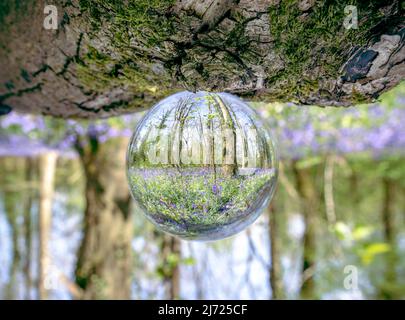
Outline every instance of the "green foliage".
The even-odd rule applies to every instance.
[[[375,226],[369,225],[359,225],[353,228],[341,221],[339,221],[331,227],[331,231],[342,241],[351,248],[352,248],[363,265],[367,266],[373,262],[378,255],[383,254],[390,251],[390,245],[386,243],[374,240],[374,234],[376,230]]]
[[[397,106],[398,104],[398,97],[405,97],[405,81],[403,81],[390,90],[382,94],[379,98],[379,102],[383,105],[389,109],[391,109]]]
[[[298,161],[296,165],[297,169],[303,169],[307,168],[321,164],[324,160],[323,161],[323,157],[319,156],[312,156]]]
[[[352,164],[353,170],[361,172],[375,179],[389,178],[396,182],[400,185],[405,186],[405,163],[401,154],[394,154],[380,159],[380,161],[376,162],[370,161],[370,157],[367,155],[351,155],[350,157]]]
[[[363,247],[358,249],[358,255],[360,256],[361,260],[364,265],[368,265],[374,260],[377,255],[385,253],[390,251],[390,245],[386,243],[376,242],[378,243],[372,243],[368,244]]]
[[[195,264],[195,258],[191,257],[181,258],[182,257],[178,254],[174,253],[169,253],[165,260],[160,263],[157,268],[157,275],[162,278],[167,278],[172,276],[173,272],[178,265],[181,265],[190,266]]]

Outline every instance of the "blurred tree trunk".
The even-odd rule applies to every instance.
[[[25,299],[27,300],[31,299],[30,291],[32,286],[31,267],[32,245],[32,219],[31,215],[33,200],[33,196],[34,190],[30,186],[26,193],[26,197],[24,205],[24,227],[25,249],[24,274],[25,274],[25,286],[26,292]],[[35,164],[35,160],[32,158],[26,158],[26,168],[25,177],[26,183],[30,184],[34,181]]]
[[[302,284],[300,294],[301,298],[306,299],[312,299],[316,298],[315,293],[314,272],[316,261],[316,221],[317,211],[319,208],[318,204],[319,198],[314,183],[313,173],[312,173],[311,168],[299,168],[296,163],[293,163],[293,171],[296,177],[297,191],[301,199],[301,208],[305,224],[305,227],[303,243],[303,253]]]
[[[384,177],[382,182],[383,186],[383,197],[382,216],[382,220],[384,231],[384,241],[390,245],[390,250],[386,255],[384,276],[383,283],[379,291],[379,297],[385,299],[399,299],[396,292],[397,282],[397,278],[396,269],[398,260],[396,240],[395,219],[394,204],[395,206],[395,190],[396,186],[395,181],[387,177]]]
[[[180,298],[180,272],[181,250],[181,242],[178,238],[165,234],[164,233],[163,238],[161,251],[162,257],[162,264],[160,267],[160,272],[163,276],[168,286],[167,293],[168,298],[172,300]]]
[[[13,158],[3,158],[2,170],[4,170],[5,179],[4,202],[4,207],[7,221],[10,227],[11,235],[12,252],[8,283],[5,289],[5,299],[9,300],[18,298],[16,295],[16,277],[21,258],[21,253],[18,245],[19,233],[18,218],[19,210],[18,206],[19,200],[19,193],[13,190],[14,184],[19,183],[18,179],[16,176],[19,163]]]
[[[361,198],[360,190],[359,185],[359,175],[355,168],[352,168],[352,171],[349,179],[350,197],[352,205],[350,209],[346,213],[346,217],[347,221],[352,221],[356,211],[362,199]]]
[[[123,137],[111,139],[105,143],[99,144],[96,136],[89,135],[86,139],[78,138],[76,146],[80,156],[86,178],[86,188],[85,192],[86,202],[84,217],[84,233],[78,253],[78,258],[75,272],[77,285],[84,290],[81,299],[129,299],[131,292],[132,258],[132,249],[131,244],[133,232],[133,224],[130,212],[131,206],[131,200],[125,170],[125,158],[128,139]]]
[[[324,172],[324,200],[325,204],[326,216],[328,224],[332,225],[336,223],[337,218],[336,216],[334,196],[334,189],[333,185],[334,181],[334,171],[335,159],[333,155],[327,155]]]
[[[232,0],[117,1],[93,0],[56,0],[52,2],[57,8],[57,30],[45,30],[44,25],[44,8],[48,3],[44,0],[31,1],[10,0],[2,2],[0,9],[0,110],[15,110],[69,117],[105,117],[145,108],[173,91],[187,89],[236,93],[253,100],[289,102],[312,105],[348,106],[360,102],[370,102],[402,80],[404,67],[404,8],[399,0],[363,1],[347,1],[296,0],[292,1]],[[346,29],[344,22],[354,20],[345,10],[348,4],[356,5],[358,14],[358,29]]]
[[[181,249],[181,243],[179,239],[174,237],[173,236],[171,243],[171,250],[172,254],[176,255],[178,258],[177,264],[173,267],[170,283],[171,283],[170,288],[170,299],[179,299],[180,297],[180,271]]]
[[[271,250],[270,283],[272,291],[272,299],[277,300],[285,298],[283,280],[283,275],[281,261],[281,245],[280,222],[280,212],[277,212],[274,201],[273,201],[268,208],[269,224],[269,231]]]
[[[395,182],[391,179],[386,176],[383,180],[383,191],[384,195],[383,200],[382,217],[384,229],[384,237],[386,242],[390,244],[395,243],[395,230],[394,223],[395,225],[394,212],[394,202]]]
[[[39,160],[39,222],[38,226],[39,230],[39,256],[38,260],[39,264],[38,269],[38,292],[40,300],[44,300],[48,298],[48,289],[46,286],[46,280],[49,270],[50,263],[49,244],[51,229],[52,207],[52,200],[54,192],[54,183],[57,159],[57,152],[49,152],[44,154],[40,155]]]
[[[5,192],[5,196],[4,203],[8,222],[10,227],[12,239],[12,248],[11,265],[9,271],[9,276],[8,283],[5,289],[5,299],[10,300],[19,298],[16,295],[17,287],[18,283],[16,281],[17,274],[18,268],[20,264],[21,258],[21,253],[18,245],[19,233],[19,227],[17,222],[18,206],[17,207],[18,199],[17,200],[18,194],[15,192]]]
[[[6,220],[10,228],[11,234],[11,255],[10,259],[11,263],[8,276],[8,282],[4,291],[4,299],[20,299],[19,285],[17,277],[22,258],[21,251],[19,245],[20,231],[20,227],[19,219],[23,208],[21,204],[24,200],[25,193],[20,190],[22,184],[24,187],[24,159],[12,157],[2,157],[0,160],[0,166],[2,173],[0,176],[0,186],[3,193],[3,200]]]

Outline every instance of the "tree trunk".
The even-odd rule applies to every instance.
[[[8,283],[5,289],[5,299],[9,300],[18,299],[18,289],[17,274],[21,259],[21,253],[18,245],[19,233],[19,227],[17,221],[18,205],[17,207],[18,199],[18,194],[14,192],[5,192],[5,209],[11,231],[12,237],[12,250],[11,263],[9,271],[9,275]]]
[[[229,108],[222,100],[219,96],[214,95],[213,98],[215,107],[218,108],[218,113],[221,119],[222,139],[222,174],[226,177],[232,177],[236,175],[238,171],[238,168],[236,152],[236,131],[235,122],[230,113]]]
[[[82,162],[86,178],[86,188],[85,192],[86,202],[84,217],[84,235],[78,253],[78,258],[76,268],[76,284],[83,289],[82,299],[129,299],[131,294],[132,250],[131,245],[133,230],[133,224],[130,212],[131,200],[125,173],[125,156],[128,139],[124,138],[111,139],[105,143],[99,144],[94,136],[82,144],[78,141],[77,146]]]
[[[268,207],[269,225],[269,231],[271,250],[270,283],[272,291],[272,299],[277,300],[285,298],[283,280],[283,275],[281,261],[281,247],[280,220],[280,212],[276,212],[275,206],[274,202]]]
[[[162,265],[161,267],[164,278],[168,286],[167,293],[168,299],[174,300],[180,298],[180,272],[181,250],[181,243],[179,239],[165,234],[163,235],[162,250],[161,249],[162,257]]]
[[[11,244],[11,254],[10,259],[11,263],[9,269],[8,282],[4,289],[4,299],[20,299],[20,286],[18,282],[18,273],[20,269],[22,257],[21,250],[19,245],[20,235],[21,235],[20,228],[21,226],[19,222],[23,208],[21,205],[23,192],[21,194],[19,186],[24,183],[24,159],[12,157],[0,157],[0,166],[2,174],[0,174],[0,186],[3,194],[2,198],[4,206],[5,216],[7,222],[10,228]]]
[[[32,219],[31,214],[33,199],[33,195],[34,191],[30,188],[26,193],[26,197],[24,205],[24,227],[25,249],[25,259],[24,263],[25,287],[26,291],[25,298],[27,300],[31,300],[31,293],[30,295],[32,285],[31,268],[32,244]],[[34,178],[35,160],[31,158],[26,158],[26,171],[25,175],[26,183],[32,183]]]
[[[314,274],[316,262],[316,214],[318,209],[318,196],[315,188],[312,174],[310,168],[298,168],[296,164],[293,164],[293,170],[296,177],[297,189],[301,199],[301,208],[305,224],[305,227],[303,243],[303,256],[302,279],[302,284],[300,292],[301,298],[306,299],[316,298],[316,295],[314,279]]]
[[[14,299],[18,299],[17,292],[17,274],[18,268],[20,264],[21,258],[21,254],[18,243],[19,237],[18,212],[19,214],[18,206],[19,198],[19,194],[14,191],[4,191],[4,207],[6,215],[7,220],[9,224],[11,232],[11,238],[12,250],[11,263],[9,271],[8,279],[8,283],[5,289],[5,299],[10,300]]]
[[[361,203],[362,199],[360,192],[360,178],[358,173],[353,167],[352,170],[349,180],[349,186],[350,190],[351,200],[350,200],[352,204],[350,210],[345,211],[345,215],[344,219],[347,221],[353,221],[356,211]]]
[[[383,92],[394,86],[403,79],[405,65],[404,9],[399,0],[366,1],[350,1],[358,9],[358,29],[346,29],[344,21],[350,19],[346,1],[296,0],[283,1],[243,0],[178,0],[154,1],[54,0],[57,10],[57,30],[45,30],[44,20],[52,14],[44,14],[46,0],[28,1],[8,0],[0,4],[0,109],[3,114],[12,109],[68,117],[104,117],[137,110],[149,105],[170,93],[185,88],[193,90],[224,91],[241,95],[253,100],[269,101],[290,101],[302,104],[345,106],[374,100]]]
[[[173,238],[171,242],[171,252],[176,255],[177,255],[179,260],[175,267],[173,269],[171,277],[170,294],[170,299],[179,299],[180,297],[180,271],[181,249],[181,244],[180,240],[174,237]]]
[[[394,197],[395,185],[392,179],[388,178],[383,178],[383,188],[384,196],[383,200],[382,217],[384,229],[384,238],[387,243],[391,244],[395,243],[395,231],[394,225],[395,223],[393,206],[394,208]]]
[[[54,182],[57,158],[57,153],[53,152],[43,154],[39,158],[39,225],[38,223],[39,231],[39,256],[38,260],[39,264],[38,269],[38,292],[40,300],[44,300],[48,298],[48,288],[46,286],[47,277],[49,270],[50,263],[49,244],[51,228],[52,208],[52,201],[54,190]]]
[[[335,224],[337,220],[335,208],[333,180],[334,176],[334,164],[335,160],[333,155],[327,155],[324,172],[324,198],[326,214],[327,222],[331,225]]]
[[[396,242],[395,219],[394,207],[395,201],[395,182],[386,176],[383,180],[383,196],[382,219],[384,231],[384,241],[390,245],[390,250],[386,255],[385,267],[383,283],[379,291],[379,297],[385,299],[398,299],[399,297],[396,292],[397,282],[397,278],[396,269],[398,261],[397,248]]]

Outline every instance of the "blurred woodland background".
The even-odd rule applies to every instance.
[[[384,95],[377,104],[343,108],[324,108],[277,104],[251,103],[269,125],[277,141],[281,161],[277,191],[270,206],[250,228],[234,237],[216,242],[185,242],[159,232],[147,221],[130,197],[125,170],[125,155],[128,141],[142,113],[101,120],[68,120],[14,113],[0,117],[0,299],[7,299],[230,299],[384,299],[405,298],[405,83]],[[358,278],[349,289],[344,286],[349,270],[355,270]]]

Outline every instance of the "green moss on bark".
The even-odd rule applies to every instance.
[[[160,98],[170,93],[164,88],[168,88],[171,80],[169,76],[152,56],[157,53],[153,51],[173,32],[173,21],[167,13],[174,0],[167,0],[163,1],[153,0],[110,1],[102,0],[91,1],[87,0],[80,0],[81,11],[88,15],[94,30],[88,36],[97,38],[101,33],[107,42],[103,52],[96,48],[89,45],[77,68],[78,78],[86,90],[94,91],[100,93],[105,92],[115,87],[122,87],[138,95],[146,94]],[[131,104],[124,107],[131,108]]]
[[[93,92],[102,93],[117,87],[122,87],[136,95],[138,94],[141,99],[145,93],[146,94],[157,98],[164,97],[172,92],[165,89],[169,85],[165,82],[170,80],[153,75],[150,70],[151,66],[148,65],[143,68],[134,62],[128,61],[124,63],[114,59],[110,56],[102,53],[93,47],[89,47],[88,52],[77,65],[77,75],[81,84],[85,89]],[[122,107],[131,108],[132,104],[139,105],[142,101],[133,101]]]
[[[338,78],[341,68],[348,58],[352,49],[365,45],[372,36],[371,32],[372,28],[382,21],[384,16],[380,9],[387,1],[352,1],[334,0],[318,1],[307,11],[300,10],[297,0],[286,0],[269,7],[270,30],[274,43],[275,49],[285,62],[285,68],[269,79],[269,87],[280,87],[280,98],[296,100],[317,88],[320,81],[329,78]],[[347,30],[343,24],[346,15],[344,10],[347,5],[353,5],[358,7],[359,28]],[[289,88],[289,92],[285,93],[285,88]],[[320,70],[314,73],[313,69]]]
[[[82,11],[89,13],[92,25],[96,27],[101,27],[103,22],[111,23],[111,30],[116,41],[128,44],[129,36],[135,37],[142,40],[143,43],[151,46],[156,45],[163,41],[166,37],[174,32],[174,19],[170,17],[169,10],[171,6],[175,3],[175,0],[131,0],[127,1],[117,0],[80,0],[80,6]]]

